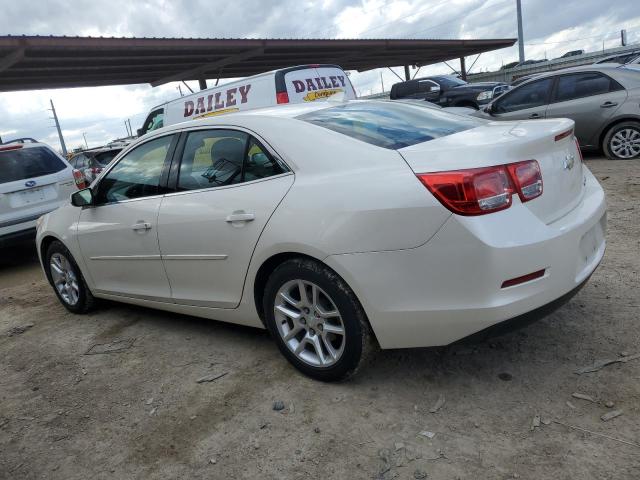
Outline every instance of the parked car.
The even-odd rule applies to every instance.
[[[625,64],[629,63],[636,64],[640,63],[640,50],[635,50],[633,51],[614,55],[598,60],[593,64],[603,64],[608,63]]]
[[[560,57],[558,58],[567,58],[584,54],[585,53],[584,50],[580,49],[576,50],[574,50],[567,52]]]
[[[601,148],[610,159],[625,159],[638,158],[640,154],[640,111],[638,107],[640,100],[640,69],[631,67],[608,64],[582,66],[540,74],[514,88],[490,104],[477,115],[496,120],[511,120],[553,118],[569,118],[575,121],[575,134],[584,149],[594,149]]]
[[[508,319],[539,315],[567,299],[585,283],[605,254],[605,200],[602,188],[583,163],[573,135],[573,121],[566,119],[519,123],[517,134],[512,124],[491,122],[400,102],[372,100],[291,105],[244,112],[178,124],[155,131],[129,146],[90,187],[72,195],[71,203],[45,216],[38,228],[37,245],[44,271],[61,303],[71,312],[87,313],[97,297],[268,329],[283,354],[299,370],[318,379],[333,380],[352,373],[373,342],[385,348],[445,345]]]
[[[356,99],[356,93],[346,73],[338,65],[316,64],[308,64],[271,71],[200,91],[154,107],[137,133],[141,136],[153,130],[180,122],[239,111],[283,104],[323,101],[335,95],[341,95],[346,99]]]
[[[519,62],[516,66],[518,67],[540,63],[546,62],[549,60],[545,59],[537,59],[539,60],[534,59],[530,59],[522,62]]]
[[[19,139],[0,144],[0,246],[4,247],[35,238],[36,219],[64,204],[68,204],[70,195],[78,189],[76,185],[84,188],[83,178],[80,172],[72,169],[68,162],[48,146],[32,139]]]
[[[511,82],[510,85],[510,89],[511,89],[539,75],[539,73],[535,73],[537,74],[522,75],[524,76],[519,77]]]
[[[509,69],[516,67],[519,63],[518,61],[514,61],[503,65],[501,66],[500,70],[504,70]]]
[[[508,84],[501,82],[487,82],[469,83],[454,76],[431,76],[397,83],[392,86],[390,96],[391,100],[402,99],[423,99],[444,107],[467,107],[477,109],[485,105],[493,98],[498,96],[508,89]]]
[[[119,147],[115,148],[100,148],[82,151],[74,155],[69,161],[73,167],[81,171],[85,177],[88,183],[92,182],[101,172],[115,157],[121,151],[123,147]]]

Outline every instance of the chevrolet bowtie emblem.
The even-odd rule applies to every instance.
[[[575,161],[575,156],[572,154],[567,154],[563,162],[563,167],[565,170],[569,170],[573,168]]]

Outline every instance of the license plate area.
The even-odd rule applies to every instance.
[[[53,199],[55,196],[50,186],[44,186],[15,192],[10,195],[10,203],[11,207],[16,208],[23,207]]]

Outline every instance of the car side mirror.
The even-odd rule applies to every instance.
[[[137,131],[137,136],[140,137],[144,134],[143,128],[138,128]]]
[[[94,198],[92,190],[89,188],[85,188],[85,189],[75,192],[71,196],[71,202],[73,206],[80,207],[91,206],[94,202]]]

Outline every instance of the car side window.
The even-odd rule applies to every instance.
[[[607,76],[597,72],[584,72],[584,73],[565,75],[559,76],[556,90],[555,101],[560,102],[591,96],[602,94],[621,89],[622,87],[614,80]]]
[[[168,135],[144,143],[126,154],[102,179],[97,187],[96,198],[96,204],[109,203],[167,193],[160,185],[160,180],[169,148],[173,139],[174,135]]]
[[[547,104],[549,96],[550,89],[553,82],[553,78],[546,78],[525,84],[515,89],[504,94],[495,104],[495,113],[506,113],[541,106]]]
[[[202,189],[236,184],[277,175],[286,171],[278,161],[255,139],[248,134],[240,131],[220,129],[190,131],[186,140],[179,171],[177,189],[181,191]]]
[[[243,181],[248,181],[265,178],[286,172],[282,166],[255,138],[251,137],[249,141],[243,172]]]

